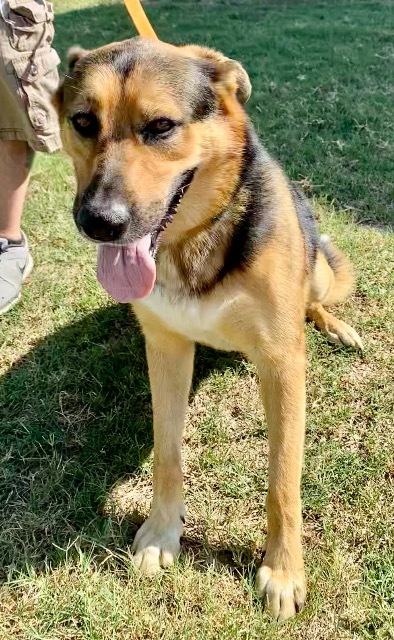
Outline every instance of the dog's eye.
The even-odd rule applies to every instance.
[[[164,135],[170,132],[176,126],[175,122],[165,117],[153,120],[146,125],[144,129],[144,134],[151,137],[159,137]]]
[[[99,125],[98,120],[94,114],[86,112],[81,112],[76,114],[70,118],[72,124],[75,130],[83,137],[88,138],[92,138],[97,136],[99,129]]]

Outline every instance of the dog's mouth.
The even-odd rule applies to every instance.
[[[171,200],[166,213],[159,223],[155,228],[151,234],[151,240],[149,252],[154,259],[156,256],[162,234],[168,225],[172,222],[175,215],[182,200],[193,180],[196,168],[194,168],[185,172],[180,184]]]
[[[154,286],[156,278],[156,266],[155,259],[160,242],[161,235],[174,218],[181,202],[193,180],[196,168],[184,173],[163,217],[150,233],[135,241],[124,245],[104,243],[99,246],[98,254],[97,273],[98,280],[106,291],[116,300],[124,303],[143,298],[150,294]]]

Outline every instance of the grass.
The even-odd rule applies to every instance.
[[[393,174],[392,31],[394,16],[392,2],[267,2],[152,2],[145,6],[162,39],[206,42],[243,61],[251,75],[255,93],[248,110],[264,141],[294,179],[300,180],[313,198],[321,226],[351,257],[359,273],[357,293],[337,313],[356,327],[367,346],[363,356],[330,345],[308,325],[308,419],[303,485],[304,539],[309,585],[307,607],[297,618],[279,627],[271,622],[253,593],[253,580],[265,533],[264,501],[267,485],[267,439],[254,368],[238,356],[199,349],[184,444],[187,518],[182,556],[176,566],[151,582],[140,577],[133,569],[129,547],[138,525],[147,514],[151,497],[151,429],[150,400],[142,338],[126,307],[112,304],[94,281],[94,249],[78,238],[69,212],[73,194],[72,172],[64,156],[39,156],[35,165],[24,221],[37,265],[24,291],[23,302],[1,320],[0,403],[0,640],[134,640],[375,639],[394,638],[394,517],[393,413],[394,347],[394,237],[391,231]],[[57,0],[57,47],[62,54],[75,41],[90,46],[129,36],[132,30],[123,6],[83,0]]]

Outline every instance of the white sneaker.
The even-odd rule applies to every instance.
[[[12,308],[21,298],[22,283],[29,275],[33,267],[33,260],[29,251],[28,242],[26,236],[22,232],[23,244],[15,244],[11,241],[5,238],[0,237],[0,315]]]

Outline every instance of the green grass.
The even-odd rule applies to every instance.
[[[304,543],[309,585],[307,608],[297,618],[279,627],[271,622],[253,592],[253,580],[266,528],[264,503],[267,486],[267,439],[254,368],[238,356],[199,349],[184,444],[187,518],[182,556],[176,566],[152,581],[141,578],[133,569],[129,547],[138,525],[147,514],[151,497],[151,428],[150,397],[142,339],[126,307],[111,303],[94,280],[95,250],[78,237],[69,213],[74,189],[71,169],[64,156],[39,156],[35,165],[24,221],[32,246],[36,266],[19,306],[1,319],[0,402],[0,640],[242,640],[267,639],[313,640],[394,638],[394,447],[393,443],[394,331],[394,237],[390,230],[393,219],[393,95],[392,80],[394,12],[392,2],[267,2],[152,2],[145,5],[160,36],[166,40],[204,42],[242,60],[250,73],[255,91],[248,110],[269,150],[281,160],[290,176],[301,181],[314,199],[321,226],[351,257],[360,275],[356,294],[336,312],[359,331],[367,348],[363,356],[332,346],[311,327],[307,328],[309,370],[307,434],[303,481]],[[62,54],[73,42],[92,47],[133,33],[123,6],[83,0],[57,0],[57,47]]]

